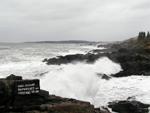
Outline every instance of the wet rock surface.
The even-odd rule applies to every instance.
[[[86,54],[77,54],[62,56],[58,56],[54,58],[46,59],[45,59],[42,61],[47,63],[45,64],[51,65],[55,65],[66,64],[76,62],[81,61],[81,62],[94,63],[97,59],[103,56],[105,56],[105,54],[101,54],[101,55],[100,57],[100,54],[96,55],[97,54],[88,53]]]
[[[120,72],[112,76],[119,77],[121,77],[133,75],[142,75],[149,76],[150,74],[150,69],[149,71],[150,67],[150,56],[149,52],[147,52],[143,49],[141,53],[141,50],[124,50],[124,52],[118,51],[114,53],[113,53],[108,57],[111,59],[116,62],[120,64],[123,70],[123,71]]]
[[[123,71],[120,72],[112,76],[119,77],[121,77],[135,75],[142,76],[140,75],[149,76],[150,74],[150,49],[148,45],[149,42],[141,42],[136,39],[133,41],[123,42],[120,44],[119,45],[116,49],[117,51],[112,52],[108,57],[115,62],[119,63],[121,66],[123,70]]]
[[[142,102],[135,101],[131,101],[125,100],[127,101],[119,101],[111,102],[110,101],[109,106],[112,110],[112,111],[120,113],[148,113],[149,111],[149,109],[148,109],[150,106],[150,105],[141,103]]]
[[[80,62],[93,63],[98,59],[105,56],[109,58],[113,61],[120,64],[122,68],[122,71],[116,74],[115,74],[111,76],[118,77],[122,77],[134,75],[143,76],[149,76],[150,74],[150,40],[144,39],[143,40],[141,39],[139,40],[138,38],[134,38],[121,42],[105,44],[105,48],[108,48],[103,50],[99,49],[93,50],[89,52],[86,54],[78,54],[62,56],[59,56],[55,58],[45,59],[44,62],[45,62],[49,65],[57,65],[70,63],[80,61]]]
[[[25,80],[20,76],[10,75],[10,76],[6,78],[0,79],[0,113],[111,113],[107,107],[93,108],[95,107],[88,102],[81,101],[73,99],[58,97],[60,96],[50,95],[49,92],[41,89],[40,90],[38,93],[24,94],[14,93],[14,90],[16,90],[14,86],[15,83],[19,81],[20,84],[20,82],[27,83],[27,85],[25,88],[29,87],[30,86],[28,83],[32,84],[32,82],[35,83],[35,80]],[[148,113],[150,105],[141,103],[142,102],[134,101],[129,101],[133,99],[130,97],[127,99],[129,100],[121,101],[110,102],[108,106],[110,108],[114,111],[120,113]],[[34,89],[29,89],[27,90],[23,90],[23,92],[24,92],[32,90],[31,91]],[[35,84],[34,87],[37,87]]]
[[[96,75],[102,79],[109,80],[111,79],[111,77],[105,74],[96,73],[98,74]]]
[[[87,102],[80,101],[73,99],[64,98],[53,95],[49,95],[49,92],[39,89],[41,90],[37,93],[20,95],[18,92],[18,94],[14,93],[14,87],[14,83],[19,81],[20,82],[24,82],[27,80],[23,80],[22,77],[13,75],[12,75],[8,77],[3,79],[0,79],[0,113],[108,113],[110,112],[105,109],[106,110],[95,109],[94,106]],[[32,90],[33,89],[27,90],[23,91],[23,92]],[[33,80],[30,80],[30,82],[31,84]],[[26,85],[29,85],[25,87],[27,87],[30,85],[28,84]],[[29,81],[28,79],[27,81]],[[33,83],[35,83],[34,81]]]

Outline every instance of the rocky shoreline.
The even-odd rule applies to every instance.
[[[23,83],[23,84],[27,82],[28,81],[30,81],[30,85],[34,84],[34,80],[23,80],[21,76],[19,76],[11,75],[6,78],[0,79],[0,100],[1,98],[0,105],[0,113],[108,113],[110,112],[105,112],[105,110],[102,111],[102,110],[94,108],[95,107],[88,102],[79,101],[74,99],[72,99],[64,98],[53,95],[49,95],[49,92],[39,89],[39,92],[19,94],[21,93],[19,91],[26,92],[31,92],[33,88],[27,89],[30,86],[27,83],[28,87],[25,88],[25,87],[21,90],[19,89],[18,92],[20,93],[13,93],[17,90],[15,86],[14,88],[16,82]],[[19,88],[22,87],[20,86],[19,86]]]
[[[117,101],[108,103],[109,110],[106,105],[106,107],[94,108],[95,107],[88,102],[81,101],[73,99],[64,98],[53,95],[50,95],[48,91],[45,91],[41,89],[36,89],[41,87],[37,85],[39,84],[39,80],[23,80],[21,76],[9,75],[11,76],[5,77],[7,78],[0,79],[0,100],[1,98],[0,105],[0,113],[111,113],[110,108],[113,111],[121,113],[148,113],[150,105],[146,104],[133,100]],[[38,92],[33,92],[34,89],[38,90]],[[17,82],[17,88],[16,86],[15,88],[16,84]],[[31,92],[29,93],[24,93],[26,92]],[[36,85],[33,83],[37,83]],[[21,86],[24,85],[23,87]]]
[[[89,52],[86,54],[77,54],[62,56],[58,56],[54,58],[47,59],[47,58],[42,61],[47,63],[45,64],[52,65],[58,65],[76,62],[80,62],[93,63],[98,59],[102,57],[107,57],[111,59],[113,61],[120,64],[122,68],[123,71],[120,72],[114,75],[111,76],[116,77],[122,77],[134,75],[143,76],[149,76],[150,74],[150,52],[150,39],[146,37],[142,37],[140,33],[139,32],[139,36],[135,38],[130,39],[122,42],[113,43],[109,44],[111,43],[105,45],[106,49],[100,50],[99,49],[93,50]],[[99,45],[97,46],[101,47],[101,45]]]
[[[145,104],[135,100],[130,97],[126,100],[120,100],[108,103],[108,106],[96,108],[88,102],[81,101],[73,99],[65,98],[49,94],[49,92],[44,90],[40,89],[40,82],[38,79],[32,80],[25,80],[20,76],[15,76],[13,74],[5,78],[0,79],[0,113],[110,113],[114,112],[121,113],[148,113],[150,105],[149,104]],[[113,77],[123,77],[136,75],[141,76],[150,76],[150,41],[149,37],[142,35],[144,33],[139,33],[139,36],[122,42],[112,43],[108,45],[106,44],[103,50],[98,49],[90,51],[86,54],[78,54],[62,56],[58,56],[54,58],[47,58],[42,61],[49,65],[58,65],[77,62],[84,62],[92,64],[97,60],[102,57],[107,57],[113,61],[120,64],[122,68],[122,71],[116,74],[110,76],[106,75],[101,75],[101,72],[96,74],[103,79],[109,80]],[[99,45],[100,48],[105,45]]]

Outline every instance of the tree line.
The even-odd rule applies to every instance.
[[[139,32],[138,39],[139,40],[145,40],[149,39],[150,41],[150,33],[149,32],[145,33],[147,32]]]

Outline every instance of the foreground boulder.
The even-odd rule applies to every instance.
[[[148,109],[150,106],[150,105],[141,103],[142,102],[134,101],[130,101],[126,100],[128,101],[121,101],[111,102],[110,101],[109,106],[112,110],[112,111],[120,113],[148,113],[149,111],[149,109]]]
[[[32,80],[23,80],[21,76],[20,76],[11,75],[6,78],[0,79],[0,113],[111,113],[105,109],[106,110],[95,109],[94,106],[87,102],[80,101],[73,99],[64,98],[53,95],[49,95],[49,92],[45,91],[40,89],[39,81],[38,79]]]

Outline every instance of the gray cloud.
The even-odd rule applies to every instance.
[[[118,0],[42,0],[44,1],[38,0],[1,0],[0,3],[0,41],[27,41],[50,40],[90,40],[101,41],[122,40],[134,36],[141,30],[149,30],[150,24],[149,25],[150,13],[149,15],[150,8],[148,7],[150,3],[149,0],[128,0],[124,1]]]

